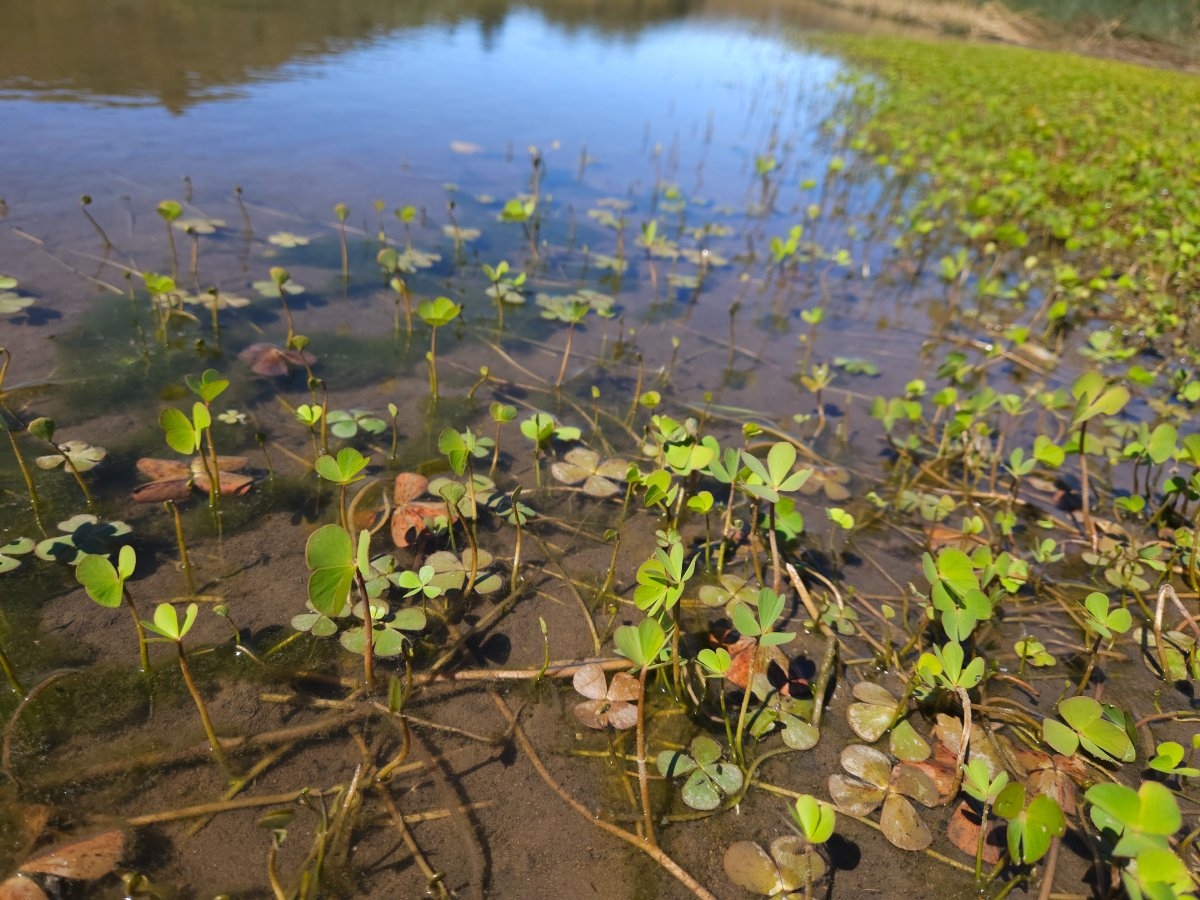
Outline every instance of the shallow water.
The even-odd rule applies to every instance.
[[[960,322],[957,296],[919,262],[891,253],[895,215],[913,186],[883,182],[824,126],[845,112],[841,62],[803,46],[787,22],[697,15],[687,3],[611,8],[380,3],[229,3],[21,4],[0,0],[0,197],[0,266],[35,303],[0,320],[0,343],[11,355],[3,399],[17,422],[52,415],[59,440],[82,438],[109,451],[88,478],[103,517],[130,523],[139,564],[129,589],[145,619],[156,602],[188,594],[171,517],[157,504],[133,504],[139,457],[173,458],[157,422],[163,406],[191,407],[183,377],[213,366],[232,382],[212,409],[243,414],[212,427],[219,453],[243,455],[254,489],[222,501],[220,535],[199,493],[181,519],[204,608],[186,646],[238,772],[256,771],[244,795],[275,800],[179,824],[156,814],[216,800],[226,790],[168,647],[154,649],[154,676],[138,677],[129,611],[93,605],[62,564],[25,557],[4,579],[4,648],[23,687],[42,686],[23,708],[6,694],[5,811],[6,861],[29,852],[20,823],[34,803],[50,805],[59,831],[133,822],[121,870],[146,873],[169,896],[268,896],[272,835],[258,817],[275,806],[295,812],[273,864],[290,887],[326,833],[328,895],[418,896],[428,881],[390,811],[442,817],[412,825],[417,847],[457,897],[686,896],[677,882],[567,809],[514,747],[496,704],[523,709],[522,727],[567,792],[631,830],[637,817],[632,736],[586,732],[567,683],[528,677],[546,661],[611,656],[611,629],[641,619],[631,602],[636,568],[653,552],[660,515],[566,487],[551,473],[570,445],[559,441],[538,461],[514,422],[497,432],[488,403],[551,411],[598,451],[640,461],[655,390],[667,415],[696,418],[726,446],[741,446],[746,423],[765,425],[756,449],[786,433],[853,492],[799,498],[808,531],[793,557],[839,581],[851,598],[898,597],[919,573],[919,535],[881,522],[849,543],[826,518],[834,502],[872,516],[863,496],[895,456],[868,412],[873,396],[935,374],[944,350],[988,338],[979,322]],[[403,725],[354,690],[362,658],[291,627],[305,610],[307,537],[337,516],[337,497],[311,474],[315,437],[294,418],[297,405],[324,400],[330,409],[366,409],[386,420],[384,431],[348,441],[372,457],[371,479],[389,483],[398,469],[445,474],[438,434],[448,426],[502,439],[495,481],[539,510],[522,537],[519,589],[494,623],[497,597],[430,601],[432,623],[415,653],[417,675],[482,618],[484,631],[455,664],[480,679],[414,690]],[[721,871],[721,851],[733,840],[769,841],[782,832],[783,800],[753,791],[734,814],[661,829],[663,846],[718,896],[738,896]],[[429,327],[405,328],[403,305],[375,260],[382,246],[436,253],[431,265],[403,275],[414,303],[444,294],[464,306],[460,318],[437,331],[439,402],[429,402]],[[816,750],[766,763],[761,772],[778,787],[821,795],[847,739],[840,681],[837,707]],[[904,860],[865,826],[844,825],[835,886],[848,897],[879,886],[875,857]],[[284,343],[290,315],[315,357],[311,390],[300,368],[280,378],[254,374],[238,353],[256,342]],[[682,746],[713,722],[657,688],[651,694],[653,752]],[[177,268],[178,292],[247,298],[237,308],[181,307],[159,332],[142,276]],[[14,456],[0,453],[0,544],[37,530]],[[590,289],[613,296],[613,318],[590,314],[575,331],[541,316],[534,296]],[[528,275],[526,304],[505,307],[502,328],[481,267],[504,259]],[[48,530],[83,508],[74,483],[59,472],[35,471]],[[496,515],[481,517],[479,542],[508,567],[520,534]],[[960,871],[913,869],[911,896],[946,896],[970,883]],[[1020,623],[986,632],[989,653],[1023,629],[1043,630],[1049,604],[1026,595]],[[175,260],[155,205],[171,197],[213,233],[174,232]],[[261,282],[276,265],[306,288],[283,305]],[[504,202],[535,193],[534,222],[500,222]],[[712,612],[687,595],[687,641],[701,641]],[[788,654],[820,661],[825,640],[801,629]],[[688,546],[703,546],[716,515],[683,517]],[[800,379],[820,363],[831,365],[837,388],[816,393]],[[689,812],[657,778],[653,798],[663,814]],[[385,793],[368,782],[390,759],[404,762]],[[1021,383],[1024,371],[1007,365],[992,374],[996,389]],[[771,249],[798,223],[804,230],[794,254]],[[396,554],[415,568],[440,541]],[[336,204],[347,204],[345,280]],[[479,674],[501,666],[524,674],[507,681]],[[638,246],[651,221],[664,243]],[[753,575],[746,547],[730,566]],[[21,435],[29,458],[47,449]],[[390,550],[385,527],[371,552]],[[600,589],[611,566],[616,593]],[[1136,677],[1113,695],[1142,690]]]

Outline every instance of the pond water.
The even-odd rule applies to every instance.
[[[900,695],[920,653],[949,635],[990,658],[994,705],[980,701],[1009,756],[1095,655],[1042,585],[1080,594],[1094,564],[1125,602],[1142,588],[1147,548],[1076,515],[1088,470],[1055,481],[1048,449],[1009,483],[1012,448],[1087,439],[1059,402],[1089,363],[1073,352],[1085,339],[1064,330],[999,351],[1013,321],[1038,323],[1051,288],[1024,286],[1019,256],[976,270],[941,243],[904,244],[928,181],[897,173],[858,136],[876,80],[856,75],[805,29],[830,20],[804,3],[735,18],[712,4],[285,2],[0,2],[0,417],[0,643],[5,673],[0,869],[37,877],[42,845],[111,863],[66,871],[80,895],[190,897],[444,896],[547,897],[747,896],[722,871],[726,846],[787,834],[785,799],[806,792],[828,800],[844,746],[866,737],[845,716],[853,685],[870,677]],[[948,863],[912,866],[867,823],[841,818],[821,886],[859,897],[888,878],[914,898],[972,893],[971,858],[948,843],[949,799],[925,816]],[[731,617],[750,635],[770,585],[788,598],[776,628],[798,636],[756,664],[729,645],[748,673],[722,680],[701,667],[715,620]],[[628,670],[635,624],[660,620],[670,640],[645,688],[571,677],[583,662]],[[726,762],[677,790],[680,757],[698,733],[720,741]],[[1131,649],[1106,699],[1127,703],[1158,683]],[[915,682],[921,732],[958,697]],[[1049,677],[1012,647],[1037,636],[1064,659]],[[199,614],[176,654],[168,603]],[[958,599],[925,614],[926,575]],[[1074,852],[1057,863],[1067,881],[1081,879],[1092,858]],[[644,723],[604,730],[639,694]],[[155,638],[143,673],[133,608]],[[985,621],[963,580],[1005,614]],[[882,829],[896,845],[897,804],[888,801]],[[653,833],[677,865],[654,862]],[[812,692],[829,680],[826,720]],[[637,774],[643,724],[649,779]],[[1126,422],[1153,421],[1146,402]],[[705,790],[721,811],[701,817]]]

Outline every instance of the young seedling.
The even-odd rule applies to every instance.
[[[339,521],[344,529],[349,529],[347,502],[346,494],[348,486],[365,478],[364,470],[370,463],[370,457],[365,457],[355,448],[345,447],[338,452],[337,456],[323,455],[316,460],[314,469],[320,477],[339,486]]]
[[[973,799],[981,805],[979,820],[980,825],[975,850],[975,877],[977,882],[981,881],[984,850],[989,829],[988,824],[988,812],[1009,782],[1008,774],[1002,770],[992,779],[986,759],[978,757],[969,761],[962,770],[962,789]]]
[[[357,546],[346,528],[336,524],[328,524],[312,532],[306,544],[306,562],[311,571],[308,586],[308,601],[317,613],[331,619],[343,614],[352,590],[356,591],[364,625],[363,636],[364,684],[368,690],[374,690],[376,685],[374,665],[374,625],[376,617],[386,614],[386,603],[379,609],[371,601],[366,586],[367,581],[375,576],[369,557],[370,532],[364,530],[358,533]]]
[[[1094,549],[1097,541],[1097,533],[1090,511],[1091,501],[1089,471],[1087,461],[1087,429],[1091,420],[1100,416],[1114,416],[1130,401],[1130,391],[1123,385],[1108,385],[1105,378],[1099,371],[1089,370],[1079,377],[1072,387],[1072,395],[1077,399],[1070,426],[1078,431],[1077,441],[1080,458],[1080,498],[1084,529]]]
[[[755,609],[739,601],[732,606],[731,615],[734,627],[741,635],[755,641],[751,662],[751,677],[744,691],[736,728],[733,748],[738,762],[745,767],[747,762],[743,741],[753,687],[753,674],[758,655],[762,648],[776,647],[795,639],[795,633],[772,631],[773,627],[781,618],[785,603],[784,597],[772,590],[765,588],[759,592]]]
[[[824,873],[824,862],[815,852],[817,847],[823,845],[832,837],[836,824],[836,815],[835,808],[826,802],[820,801],[811,795],[805,794],[797,798],[789,809],[792,820],[799,829],[804,841],[804,852],[805,864],[803,868],[805,891],[805,900],[811,900],[813,893],[813,883]]]
[[[489,407],[489,414],[496,427],[491,465],[488,474],[490,478],[494,478],[500,455],[500,440],[502,426],[516,419],[518,413],[516,407],[495,400]]]
[[[1066,824],[1062,809],[1052,797],[1039,793],[1026,805],[1026,788],[1021,782],[1011,782],[998,793],[994,802],[994,808],[997,814],[1007,820],[1006,837],[1009,857],[1013,864],[1021,866],[1031,865],[1044,857],[1049,850],[1052,842],[1064,834]]]
[[[430,370],[430,386],[432,398],[435,403],[439,397],[436,363],[437,337],[438,328],[447,325],[460,315],[462,307],[446,297],[438,297],[433,300],[423,301],[418,307],[417,311],[420,318],[431,327],[431,346],[427,358]]]
[[[87,554],[75,569],[76,578],[91,598],[102,607],[116,609],[124,599],[133,618],[138,641],[140,663],[143,672],[150,672],[146,633],[132,598],[125,586],[126,580],[132,576],[136,567],[136,554],[132,546],[124,545],[119,549],[117,566],[113,565],[106,555]]]
[[[1073,696],[1059,702],[1057,710],[1063,722],[1047,717],[1042,724],[1042,738],[1055,750],[1065,756],[1072,756],[1080,746],[1089,754],[1105,763],[1128,763],[1136,759],[1136,748],[1127,731],[1128,717],[1115,705],[1103,704],[1089,696]]]
[[[1088,594],[1084,601],[1086,616],[1084,623],[1086,630],[1093,638],[1089,651],[1088,660],[1076,689],[1076,694],[1082,694],[1090,680],[1102,643],[1114,640],[1116,634],[1125,634],[1132,625],[1132,617],[1127,609],[1119,606],[1111,610],[1109,599],[1104,593],[1096,591]]]
[[[284,314],[287,327],[286,337],[284,343],[288,347],[292,347],[295,335],[294,322],[287,298],[287,293],[292,293],[290,273],[284,267],[271,267],[269,271],[270,282],[279,298]]]
[[[782,572],[775,530],[775,507],[781,498],[781,494],[799,490],[813,473],[811,467],[792,471],[798,455],[795,446],[788,442],[781,441],[771,445],[765,464],[747,451],[742,451],[742,462],[750,471],[750,478],[742,484],[743,490],[762,501],[768,503],[769,519],[768,537],[772,556],[772,588],[777,593],[782,590]]]
[[[504,305],[520,305],[525,303],[525,297],[522,290],[527,278],[526,273],[522,272],[512,277],[507,277],[511,267],[505,259],[493,267],[483,263],[483,270],[490,283],[486,293],[497,306],[497,328],[502,332],[504,325]]]
[[[150,640],[173,643],[177,650],[180,669],[186,686],[198,710],[202,724],[215,758],[223,771],[229,778],[234,776],[214,728],[205,703],[191,674],[183,644],[183,640],[194,624],[198,611],[198,605],[193,601],[186,607],[184,620],[180,622],[177,611],[171,603],[161,603],[156,608],[153,620],[141,623],[145,629],[161,637]]]
[[[171,259],[171,279],[178,281],[178,264],[176,248],[173,232],[173,222],[181,217],[183,210],[182,206],[178,201],[170,200],[162,200],[156,208],[156,212],[165,222]]]
[[[1165,785],[1146,780],[1137,789],[1116,783],[1097,784],[1086,790],[1085,799],[1090,805],[1089,815],[1093,823],[1104,835],[1113,862],[1121,867],[1121,880],[1129,897],[1193,897],[1197,886],[1196,876],[1172,846],[1172,839],[1184,824],[1176,796]]]
[[[646,618],[638,626],[624,625],[616,629],[613,638],[617,653],[630,660],[638,671],[639,690],[638,694],[636,743],[639,784],[646,839],[652,846],[656,846],[650,800],[646,752],[645,724],[646,678],[651,667],[656,666],[667,642],[667,636],[662,626],[656,619]]]

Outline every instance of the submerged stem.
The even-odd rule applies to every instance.
[[[217,736],[202,696],[199,691],[191,675],[182,641],[176,641],[180,668],[185,684],[197,707],[205,733],[213,752],[214,757],[227,777],[232,777],[232,772],[220,741]]]

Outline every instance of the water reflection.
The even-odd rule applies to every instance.
[[[603,33],[631,34],[648,24],[684,16],[700,4],[695,0],[553,0],[525,5],[485,0],[268,0],[251,4],[226,0],[120,0],[98,4],[87,0],[0,0],[0,95],[34,94],[45,99],[87,100],[111,103],[159,104],[175,112],[224,95],[239,85],[277,76],[280,68],[336,54],[396,32],[434,24],[478,23],[484,49],[489,49],[515,7],[534,6],[549,20],[573,29],[584,24]]]

